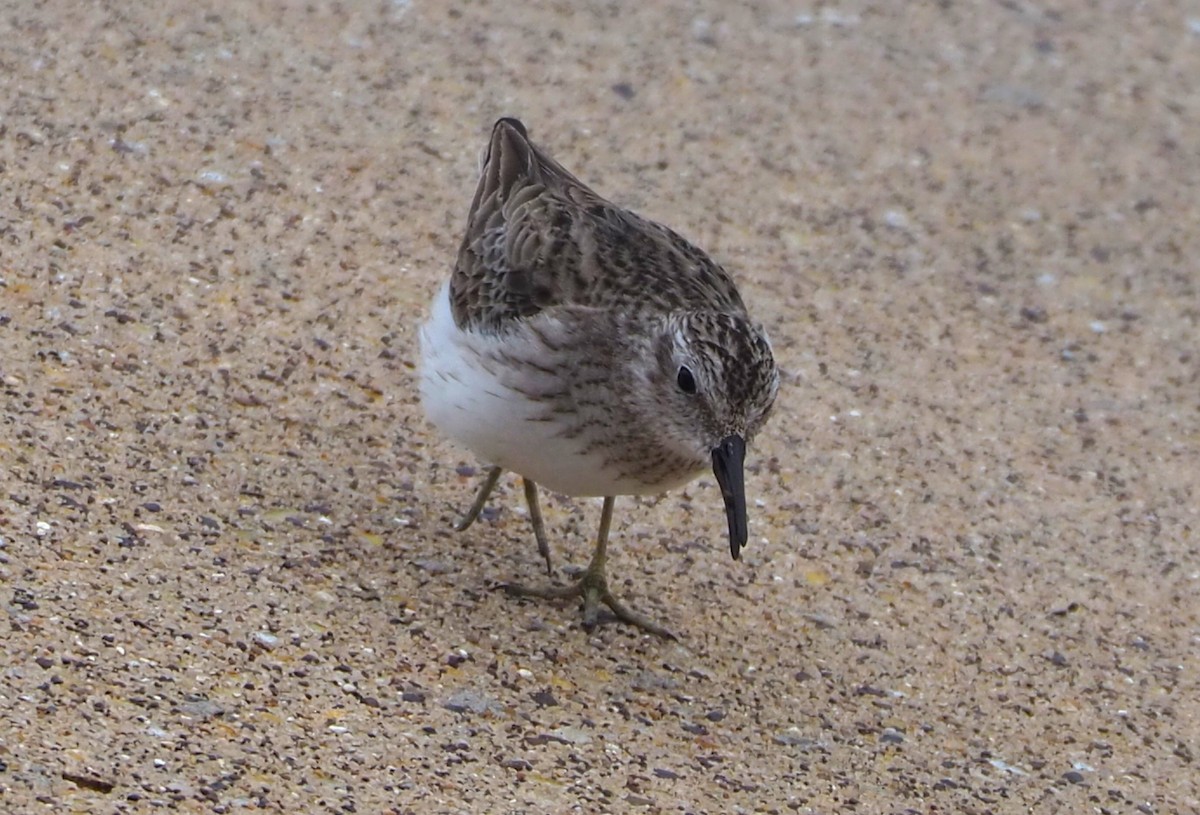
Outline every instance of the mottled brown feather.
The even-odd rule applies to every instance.
[[[497,332],[546,310],[566,305],[639,312],[708,311],[717,310],[745,317],[746,310],[730,276],[705,253],[667,227],[642,218],[605,200],[532,143],[521,122],[506,117],[495,124],[450,285],[451,306],[456,324],[462,329]]]

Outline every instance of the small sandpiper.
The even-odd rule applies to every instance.
[[[456,529],[465,530],[478,516],[503,471],[520,474],[539,552],[552,574],[550,551],[537,498],[537,485],[568,495],[604,497],[598,537],[590,564],[573,586],[538,588],[505,584],[510,594],[546,598],[582,598],[585,628],[596,624],[601,602],[620,620],[669,639],[675,635],[623,605],[608,588],[605,566],[614,499],[618,495],[661,493],[691,481],[711,466],[724,499],[731,554],[736,560],[748,537],[743,468],[746,446],[769,417],[780,380],[765,332],[751,320],[730,274],[676,232],[606,201],[532,143],[522,123],[505,117],[495,123],[452,276],[434,298],[430,318],[421,329],[421,395],[429,420],[445,434],[492,465],[474,502]]]

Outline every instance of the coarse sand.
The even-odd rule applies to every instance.
[[[744,3],[218,2],[92,3],[5,2],[0,17],[0,812],[343,813],[1196,813],[1200,786],[1200,7],[1183,3]],[[577,604],[511,600],[493,585],[542,575],[516,477],[506,476],[483,521],[461,535],[450,530],[485,470],[426,426],[416,396],[417,328],[454,258],[489,128],[499,115],[520,116],[536,140],[605,196],[678,229],[727,265],[771,335],[784,378],[774,417],[748,458],[752,538],[741,562],[730,562],[720,495],[711,477],[658,498],[618,500],[610,556],[615,590],[683,636],[672,645],[616,624],[583,631]],[[599,503],[550,495],[544,505],[562,582],[590,553]]]

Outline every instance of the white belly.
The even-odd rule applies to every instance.
[[[498,364],[493,353],[501,341],[494,336],[462,332],[456,325],[451,312],[448,283],[434,297],[431,316],[421,329],[422,366],[420,388],[426,416],[444,435],[466,447],[488,462],[528,478],[556,492],[579,496],[621,495],[660,492],[691,480],[692,474],[671,483],[649,485],[618,474],[607,463],[602,449],[587,449],[581,440],[564,436],[565,427],[548,416],[546,406],[513,389],[514,384],[527,391],[556,389],[554,378],[534,370],[515,372]],[[513,356],[520,356],[528,339],[525,334],[508,334],[503,341]]]

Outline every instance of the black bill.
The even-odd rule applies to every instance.
[[[744,484],[744,469],[745,443],[741,436],[735,434],[727,437],[712,451],[713,470],[723,496],[729,528],[730,548],[733,559],[739,559],[741,548],[746,545],[748,537],[747,511]]]

